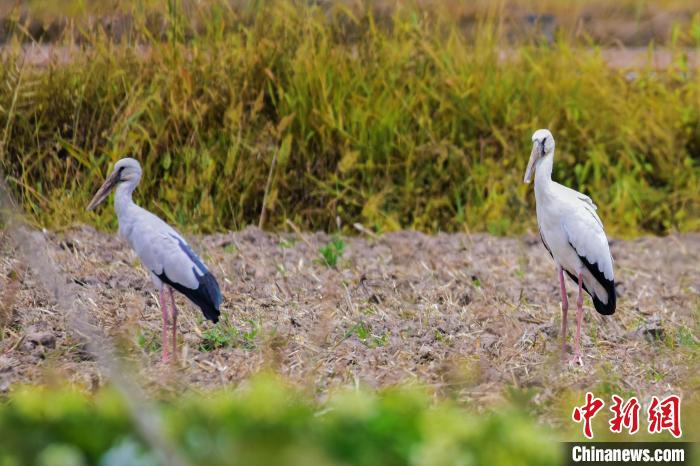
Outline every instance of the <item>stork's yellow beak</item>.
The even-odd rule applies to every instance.
[[[119,172],[115,171],[107,178],[103,184],[96,193],[88,205],[86,210],[90,211],[94,209],[106,200],[110,192],[119,181]]]
[[[534,141],[528,164],[525,172],[524,179],[524,183],[530,183],[532,179],[535,169],[535,165],[536,161],[539,157],[542,152],[541,143],[538,141]]]

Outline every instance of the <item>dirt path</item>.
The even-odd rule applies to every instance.
[[[403,382],[429,386],[436,392],[484,407],[511,395],[513,388],[527,394],[533,405],[545,412],[571,387],[590,388],[648,396],[670,392],[697,393],[697,380],[687,376],[698,372],[700,303],[700,234],[612,242],[620,294],[618,312],[610,319],[595,314],[587,298],[584,330],[585,367],[563,367],[558,361],[560,316],[557,279],[551,259],[535,237],[499,238],[486,235],[425,235],[409,231],[385,235],[377,239],[348,238],[336,270],[319,262],[319,248],[330,240],[328,234],[274,235],[252,228],[236,233],[191,239],[219,279],[224,296],[223,319],[216,327],[203,320],[200,312],[180,298],[181,368],[169,369],[159,365],[160,310],[149,278],[129,249],[114,236],[83,228],[60,234],[46,233],[50,246],[48,253],[77,285],[93,319],[114,338],[150,387],[157,391],[190,387],[202,389],[241,382],[264,367],[279,373],[322,398],[333,387],[352,385],[384,387]],[[85,387],[98,387],[103,380],[78,340],[65,329],[62,315],[0,234],[0,358],[0,391],[7,391],[15,382],[50,383],[60,374]]]
[[[700,53],[691,48],[677,50],[675,57],[673,52],[667,48],[659,47],[651,50],[647,47],[617,47],[613,48],[601,48],[600,53],[602,58],[611,68],[620,69],[642,69],[648,66],[657,70],[666,69],[674,63],[678,63],[678,57],[682,54],[685,58],[685,64],[690,69],[697,69],[700,65]],[[79,47],[31,44],[23,48],[23,62],[30,66],[41,67],[52,65],[60,66],[69,64],[76,58],[87,53]],[[148,47],[142,47],[135,50],[136,55],[146,57],[150,53]],[[501,55],[503,61],[512,56],[513,52],[505,49]],[[0,46],[0,57],[8,53],[4,46]],[[595,53],[589,49],[583,49],[589,53]]]

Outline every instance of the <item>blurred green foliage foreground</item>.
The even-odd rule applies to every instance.
[[[273,378],[260,376],[238,391],[221,391],[205,396],[188,395],[159,405],[159,411],[166,435],[179,447],[186,461],[199,465],[289,466],[360,465],[511,465],[531,465],[544,466],[561,463],[561,446],[551,435],[521,413],[507,410],[491,414],[478,414],[458,408],[446,400],[436,404],[423,394],[406,389],[370,393],[361,391],[338,394],[319,407],[297,392]],[[73,391],[28,387],[16,391],[0,405],[0,465],[144,465],[158,465],[157,460],[136,431],[121,399],[112,390],[104,389],[90,397]]]
[[[0,75],[0,165],[21,204],[37,224],[56,228],[87,220],[106,228],[115,226],[111,208],[89,215],[83,209],[113,163],[127,154],[140,159],[145,175],[136,199],[170,221],[204,233],[254,224],[285,229],[289,219],[304,229],[351,230],[354,221],[380,232],[410,227],[427,232],[479,230],[501,235],[534,227],[533,195],[522,180],[534,129],[549,126],[558,142],[554,178],[593,196],[611,235],[700,230],[700,83],[684,52],[700,47],[700,15],[674,30],[670,43],[662,45],[673,55],[672,65],[658,70],[651,65],[633,70],[610,68],[594,45],[561,32],[551,43],[536,35],[513,40],[499,26],[500,11],[484,12],[467,32],[449,9],[400,5],[377,16],[369,6],[347,7],[341,2],[240,2],[208,0],[199,2],[168,2],[169,7],[155,14],[140,2],[121,2],[129,21],[117,38],[97,20],[92,27],[68,27],[45,51],[50,58],[38,64],[26,58],[31,49],[22,17],[8,17]]]

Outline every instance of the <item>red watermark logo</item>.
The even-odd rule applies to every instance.
[[[583,421],[584,424],[583,429],[583,433],[587,438],[592,439],[593,435],[591,421],[596,414],[602,409],[605,404],[603,400],[594,396],[591,392],[586,392],[586,403],[580,407],[575,407],[572,414],[572,418],[575,422],[579,423]]]
[[[681,401],[679,396],[672,395],[660,401],[657,396],[653,396],[648,411],[648,432],[653,434],[662,432],[663,430],[667,430],[676,438],[680,438],[682,434],[680,422],[680,407]]]
[[[628,401],[623,403],[623,399],[616,395],[612,395],[613,404],[610,409],[614,416],[609,422],[611,432],[616,433],[621,433],[624,428],[628,430],[629,434],[635,434],[639,429],[639,417],[640,405],[636,397],[632,397]]]
[[[680,438],[682,434],[681,425],[681,398],[675,394],[662,399],[652,396],[647,413],[647,429],[650,434],[654,434],[668,431],[676,438]],[[638,432],[640,427],[640,415],[641,405],[635,396],[626,401],[618,395],[612,395],[612,404],[609,408],[613,415],[608,423],[611,433],[621,433],[626,430],[631,434]],[[581,406],[576,406],[572,413],[572,420],[577,423],[583,423],[583,435],[590,440],[594,437],[591,422],[597,413],[603,409],[605,402],[600,398],[595,397],[590,391],[585,394],[585,403]]]

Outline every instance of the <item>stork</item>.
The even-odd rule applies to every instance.
[[[574,360],[581,362],[580,343],[581,328],[583,317],[583,290],[589,294],[597,311],[603,315],[613,315],[616,307],[616,298],[613,269],[613,261],[601,219],[596,213],[597,207],[588,196],[560,184],[551,179],[555,145],[554,137],[548,129],[539,129],[532,136],[533,146],[523,181],[528,184],[534,176],[537,220],[542,243],[555,261],[559,278],[562,304],[562,356],[566,355],[567,320],[568,302],[564,276],[565,272],[578,286],[577,313],[576,320],[577,324],[574,348]]]
[[[142,170],[138,161],[132,158],[123,158],[116,163],[112,172],[96,193],[86,208],[89,212],[106,200],[111,190],[116,188],[114,206],[118,219],[120,236],[124,238],[136,253],[142,263],[150,272],[151,279],[159,292],[159,300],[162,316],[162,355],[161,359],[164,363],[169,361],[168,340],[168,324],[172,323],[172,351],[175,359],[177,344],[176,336],[178,311],[173,295],[172,288],[180,292],[201,309],[206,318],[214,323],[218,322],[222,298],[217,281],[186,241],[178,232],[154,214],[136,205],[132,199],[132,193],[140,182]],[[168,313],[168,297],[171,305]]]

